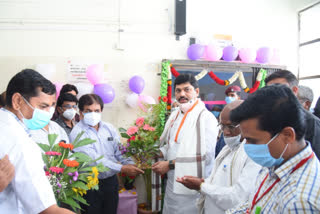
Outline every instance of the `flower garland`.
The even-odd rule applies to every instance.
[[[235,72],[235,73],[232,77],[227,80],[223,80],[219,78],[216,74],[211,71],[209,73],[208,71],[204,69],[204,70],[199,73],[199,74],[195,76],[196,80],[200,80],[201,79],[207,74],[218,84],[220,85],[227,86],[233,83],[238,79],[243,90],[247,93],[253,93],[259,88],[264,87],[265,83],[264,84],[264,80],[266,77],[267,71],[261,68],[256,78],[256,80],[252,88],[249,88],[246,83],[245,79],[243,75],[243,72],[239,71]],[[176,77],[180,75],[172,65],[170,65],[172,75]],[[263,86],[260,87],[260,83],[263,83]]]
[[[172,81],[169,82],[168,79],[170,66],[170,62],[168,61],[166,61],[162,63],[161,81],[160,92],[160,104],[162,104],[160,114],[159,112],[160,124],[160,130],[163,130],[166,120],[166,112],[167,106],[165,101],[168,101],[168,87],[168,83],[171,83]],[[171,99],[171,95],[170,97],[169,99]],[[165,98],[166,96],[167,98]]]

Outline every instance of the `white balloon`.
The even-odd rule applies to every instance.
[[[139,95],[135,93],[132,93],[128,95],[126,99],[126,101],[127,105],[128,105],[132,108],[136,108],[138,104]]]
[[[94,86],[92,84],[88,83],[75,83],[74,85],[77,87],[78,91],[78,93],[77,98],[80,99],[80,97],[86,94],[92,94],[94,90]]]

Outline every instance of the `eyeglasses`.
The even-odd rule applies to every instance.
[[[70,108],[77,109],[78,108],[77,105],[73,105],[67,104],[68,105],[64,105],[61,107],[68,109],[72,109]]]
[[[223,132],[226,128],[227,129],[231,132],[234,132],[240,125],[241,124],[235,125],[226,125],[219,123],[218,126]]]

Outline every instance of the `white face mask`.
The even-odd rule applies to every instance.
[[[239,135],[231,137],[228,137],[224,136],[224,140],[227,146],[231,149],[235,148],[235,147],[241,143],[240,141],[241,137],[240,133]]]
[[[69,120],[71,120],[75,117],[76,113],[77,113],[75,109],[71,108],[73,109],[67,109],[67,110],[63,112],[63,117],[64,117]]]
[[[189,102],[185,103],[180,103],[179,107],[183,113],[185,113],[194,105],[195,101],[196,100],[190,100]]]
[[[101,113],[94,112],[90,112],[88,113],[84,113],[84,123],[90,126],[96,126],[101,120]]]

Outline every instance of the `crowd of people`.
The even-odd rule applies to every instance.
[[[159,161],[152,165],[152,171],[162,175],[167,174],[162,214],[251,213],[320,213],[320,177],[319,173],[320,141],[319,98],[313,113],[309,112],[314,95],[309,87],[299,85],[296,76],[287,70],[279,70],[269,75],[265,80],[266,86],[241,101],[239,86],[229,86],[225,92],[227,104],[221,109],[208,110],[203,101],[199,98],[200,90],[198,82],[192,74],[181,74],[175,79],[174,88],[175,102],[160,139]],[[16,74],[10,81],[5,93],[1,94],[0,125],[0,213],[73,213],[68,206],[57,206],[51,186],[44,172],[40,149],[35,142],[48,144],[48,134],[58,134],[57,142],[73,142],[79,133],[83,132],[82,138],[92,138],[95,143],[74,149],[95,159],[104,156],[98,162],[110,169],[99,174],[99,191],[91,190],[84,196],[89,205],[82,205],[81,213],[95,214],[100,213],[116,213],[118,205],[118,183],[117,176],[119,172],[134,176],[145,173],[129,158],[123,157],[119,149],[120,136],[113,125],[102,120],[103,100],[96,94],[87,94],[77,98],[78,91],[75,86],[68,84],[64,85],[56,101],[56,87],[35,70],[26,69]]]

